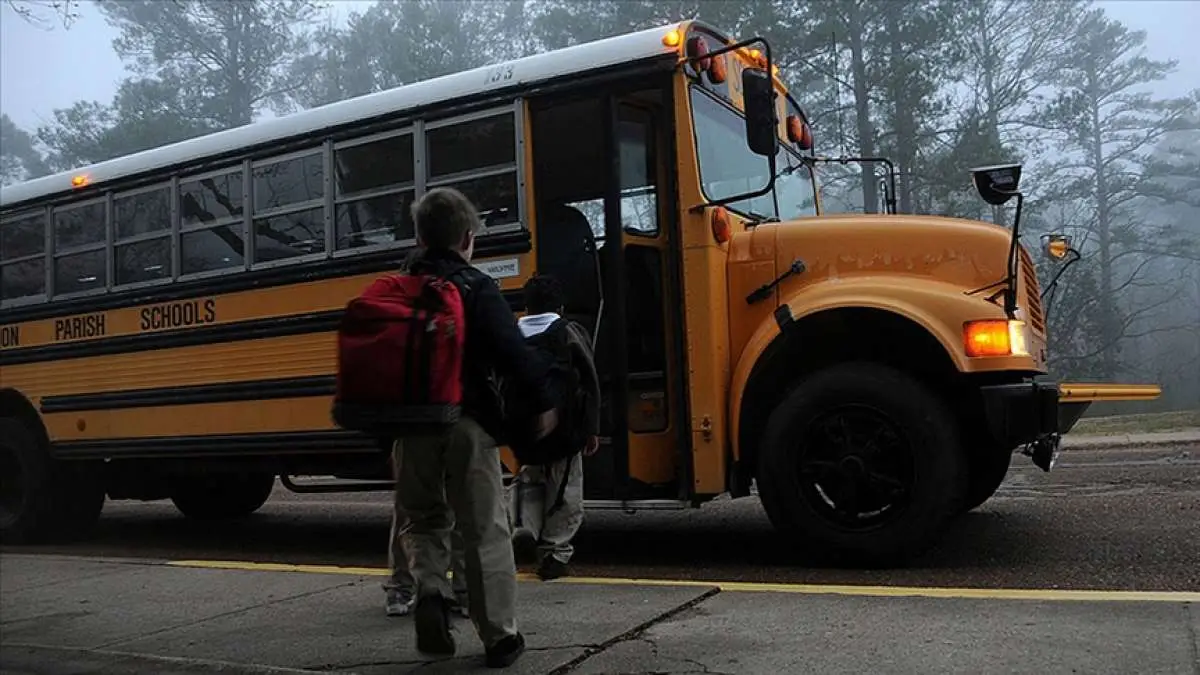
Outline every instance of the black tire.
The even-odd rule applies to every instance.
[[[200,520],[217,520],[238,518],[250,515],[259,509],[268,499],[273,491],[275,476],[270,473],[253,472],[249,473],[225,473],[180,477],[172,482],[171,499],[179,511],[189,518]]]
[[[968,483],[960,513],[966,513],[982,505],[991,498],[1005,479],[1010,468],[1013,455],[1012,449],[1007,451],[987,447],[968,449]]]
[[[105,494],[101,474],[90,465],[55,461],[37,435],[18,419],[0,416],[0,540],[11,544],[74,540],[87,533],[95,524],[103,509]]]
[[[869,566],[898,566],[930,547],[962,503],[966,480],[966,469],[954,418],[946,404],[923,384],[900,371],[875,363],[849,363],[832,366],[807,377],[782,400],[769,417],[761,446],[757,479],[761,499],[772,523],[810,557]]]

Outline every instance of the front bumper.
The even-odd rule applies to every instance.
[[[1057,383],[1048,381],[1029,381],[1019,383],[992,385],[981,387],[985,415],[992,438],[1002,447],[1015,448],[1035,441],[1049,435],[1065,433],[1070,430],[1091,402],[1060,405],[1060,390]]]
[[[1057,451],[1058,437],[1069,432],[1092,403],[1100,401],[1116,401],[1155,400],[1162,394],[1158,385],[1098,384],[1057,383],[1049,380],[1034,380],[1017,383],[984,386],[980,388],[984,403],[985,414],[991,435],[1002,447],[1011,448],[1034,444],[1035,462],[1042,465],[1038,460],[1039,447],[1052,456]]]

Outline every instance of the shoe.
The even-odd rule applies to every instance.
[[[441,656],[453,656],[456,649],[455,641],[451,632],[448,602],[442,595],[437,594],[422,597],[417,601],[414,616],[414,620],[417,636],[417,651],[427,654]]]
[[[488,668],[504,668],[513,664],[526,649],[525,640],[521,633],[505,637],[486,649],[485,663]]]
[[[413,591],[409,589],[391,589],[387,591],[386,600],[386,611],[387,615],[392,617],[408,615],[412,610],[414,603]]]
[[[540,579],[544,581],[560,578],[569,574],[569,568],[567,563],[564,563],[553,557],[548,555],[542,561],[537,570],[537,574]]]
[[[537,539],[530,530],[523,528],[516,528],[513,533],[512,541],[515,561],[519,564],[527,564],[536,562],[537,554]]]

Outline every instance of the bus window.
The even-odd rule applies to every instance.
[[[45,295],[45,245],[46,215],[44,209],[39,211],[3,221],[0,225],[0,302]]]
[[[185,228],[202,224],[213,225],[232,219],[241,219],[243,212],[243,174],[241,170],[194,180],[185,179],[180,182],[179,190],[180,196],[181,226]]]
[[[182,233],[180,238],[181,262],[180,275],[191,275],[228,269],[244,268],[242,225],[240,222],[231,226],[225,225]]]
[[[658,232],[658,208],[656,194],[655,166],[652,154],[654,146],[654,129],[643,120],[622,119],[619,124],[621,183],[621,208],[622,224],[626,232],[654,237]],[[634,109],[626,108],[628,112]]]
[[[697,88],[692,88],[691,98],[696,130],[696,141],[703,189],[707,198],[716,200],[763,188],[769,180],[769,164],[764,157],[754,154],[746,145],[744,120],[731,109]],[[731,209],[753,217],[789,219],[815,214],[815,201],[812,177],[807,167],[801,166],[789,174],[784,167],[796,167],[801,161],[780,143],[776,158],[777,178],[774,192],[727,204]]]
[[[475,204],[485,225],[489,230],[521,222],[518,207],[515,115],[510,109],[502,113],[461,121],[441,122],[429,125],[425,136],[426,168],[426,188],[448,186],[459,190]]]
[[[114,285],[118,286],[167,278],[172,274],[170,229],[171,225],[170,186],[164,186],[132,194],[116,196],[113,201],[114,227]]]
[[[54,209],[54,252],[64,252],[86,246],[106,243],[106,200],[102,199],[83,204],[63,207]]]
[[[53,209],[54,223],[55,255],[53,279],[55,295],[67,295],[107,288],[106,222],[107,218],[107,198],[100,198],[86,203]]]
[[[335,248],[339,250],[412,241],[416,237],[410,209],[415,197],[415,167],[413,134],[407,133],[339,147],[335,151],[334,167],[336,172]]]
[[[180,244],[180,275],[185,276],[230,269],[243,268],[245,251],[243,225],[244,202],[243,197],[244,173],[238,170],[202,178],[181,180],[179,188],[179,203],[181,227]]]
[[[253,189],[255,249],[254,262],[258,263],[323,252],[325,248],[323,157],[320,152],[311,152],[305,155],[263,163],[255,167],[253,173]]]

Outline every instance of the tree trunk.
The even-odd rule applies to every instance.
[[[1100,102],[1096,93],[1099,87],[1098,74],[1093,71],[1088,73],[1091,137],[1092,142],[1091,157],[1094,172],[1097,208],[1097,229],[1100,263],[1100,295],[1099,302],[1101,343],[1106,347],[1099,357],[1097,373],[1107,379],[1116,375],[1120,337],[1120,331],[1113,293],[1113,273],[1111,227],[1112,217],[1105,163],[1102,132],[1100,125]]]
[[[862,6],[857,2],[852,2],[848,8],[847,25],[848,40],[851,52],[851,62],[855,100],[856,122],[859,148],[862,156],[874,156],[876,152],[874,130],[871,119],[864,41],[865,24],[862,14]],[[865,213],[876,213],[878,209],[878,190],[873,164],[864,164],[863,169],[863,182],[862,191]]]

